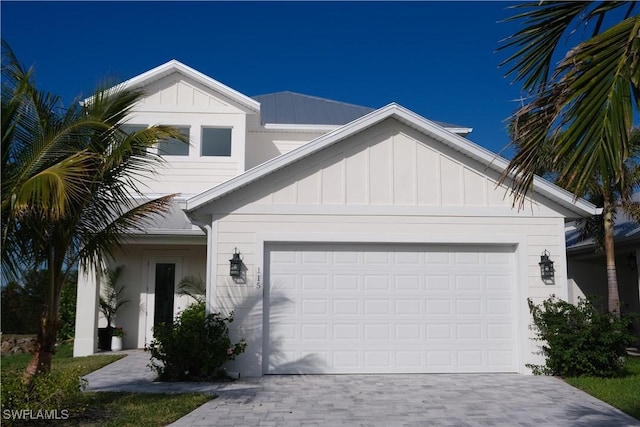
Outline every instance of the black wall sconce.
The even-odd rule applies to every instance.
[[[230,276],[235,278],[243,276],[242,275],[242,260],[240,256],[240,253],[237,248],[234,248],[234,252],[232,257],[233,258],[229,260],[230,264]]]
[[[554,276],[555,271],[553,266],[554,262],[549,259],[550,253],[545,249],[542,254],[540,260],[539,264],[541,273],[541,277],[543,281],[553,280]]]
[[[627,259],[628,265],[631,270],[636,270],[637,268],[637,261],[636,256],[634,252],[632,252],[628,255]]]

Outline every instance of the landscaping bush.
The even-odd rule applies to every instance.
[[[218,313],[205,314],[205,302],[198,302],[186,308],[176,319],[172,325],[163,323],[154,328],[154,338],[146,350],[151,353],[151,362],[149,366],[158,373],[159,379],[164,381],[209,380],[217,376],[222,365],[245,351],[246,345],[244,340],[232,345],[229,335],[228,324],[233,321],[233,312],[229,317],[225,317]]]
[[[65,341],[75,337],[75,318],[77,301],[77,271],[73,276],[73,280],[70,280],[65,283],[61,291],[60,301],[59,316],[60,322],[58,328],[58,341]]]
[[[536,374],[542,374],[564,376],[581,376],[585,375],[603,377],[619,376],[623,373],[627,346],[634,342],[634,336],[629,331],[631,317],[627,315],[619,316],[613,313],[599,313],[594,306],[591,299],[579,299],[578,305],[572,305],[553,296],[538,306],[527,300],[536,330],[536,339],[542,342],[542,351],[546,358],[545,365],[527,365]]]
[[[81,372],[78,368],[59,371],[53,371],[49,373],[35,376],[29,384],[24,382],[21,375],[3,375],[1,392],[2,424],[21,424],[27,421],[64,420],[86,409],[84,403],[82,392],[86,386],[86,380],[81,378]]]

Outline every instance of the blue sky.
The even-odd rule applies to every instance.
[[[1,1],[1,35],[9,43],[22,63],[35,66],[37,86],[61,95],[67,104],[79,95],[87,95],[102,81],[123,81],[172,59],[176,59],[249,96],[286,90],[377,108],[394,101],[428,118],[473,127],[469,139],[495,152],[501,151],[508,142],[505,120],[518,106],[519,85],[512,85],[498,66],[505,53],[494,53],[501,40],[518,29],[517,24],[497,23],[513,13],[507,9],[510,2],[319,2],[228,2],[17,2]]]

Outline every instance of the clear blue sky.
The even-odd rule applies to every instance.
[[[107,79],[123,81],[172,59],[176,59],[249,96],[286,90],[377,108],[394,101],[428,118],[473,127],[470,139],[496,153],[508,143],[504,121],[518,105],[519,87],[503,77],[505,70],[497,68],[505,53],[494,53],[499,41],[517,29],[516,23],[497,23],[511,14],[508,2],[416,2],[398,3],[376,2],[275,2],[17,2],[1,1],[1,35],[9,43],[22,63],[35,66],[37,86],[61,95],[67,104],[76,96],[89,94],[98,83]]]

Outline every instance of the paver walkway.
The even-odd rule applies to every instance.
[[[177,393],[191,391],[215,393],[218,397],[175,422],[170,426],[336,426],[551,426],[555,427],[570,426],[640,426],[640,422],[612,407],[566,384],[557,378],[511,374],[351,375],[269,376],[239,380],[232,383],[153,383],[154,374],[146,366],[149,360],[148,354],[134,350],[125,358],[88,375],[88,390]]]

